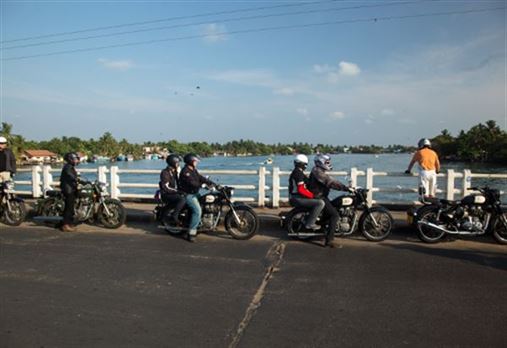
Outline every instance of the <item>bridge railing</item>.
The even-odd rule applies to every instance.
[[[225,177],[225,182],[221,184],[235,187],[239,192],[248,193],[244,196],[236,196],[235,200],[253,203],[261,207],[268,205],[275,208],[288,201],[287,186],[281,186],[281,178],[286,179],[290,172],[281,170],[275,166],[270,172],[263,166],[256,170],[203,170],[199,172],[204,175],[221,176]],[[159,170],[121,169],[116,166],[100,166],[94,169],[82,169],[78,171],[86,176],[90,174],[100,181],[108,183],[111,196],[122,200],[151,199],[158,186],[158,180]],[[381,194],[397,194],[403,196],[402,204],[413,204],[415,199],[409,199],[418,193],[418,180],[412,180],[405,186],[389,184],[384,185],[379,182],[383,178],[399,178],[396,182],[408,179],[409,175],[402,172],[377,172],[372,168],[368,168],[364,171],[352,167],[349,171],[334,171],[329,174],[335,177],[346,177],[353,187],[362,186],[369,190],[367,198],[370,203],[382,203],[374,198]],[[449,168],[445,173],[438,174],[438,185],[443,188],[437,190],[438,195],[450,200],[469,194],[473,179],[489,179],[498,181],[500,185],[495,185],[505,194],[507,190],[507,173],[473,173],[466,168],[462,173]],[[31,173],[31,180],[15,180],[16,187],[27,187],[31,189],[17,190],[16,193],[36,198],[41,197],[46,190],[60,186],[53,174],[59,175],[60,170],[46,165],[19,169],[19,173]],[[151,178],[150,182],[133,182],[129,180],[124,180],[128,175],[132,179],[133,174],[142,177]],[[130,193],[131,189],[145,191],[142,193]],[[241,176],[243,183],[234,182]],[[144,189],[150,189],[151,193],[147,193]],[[410,176],[417,177],[417,173]]]

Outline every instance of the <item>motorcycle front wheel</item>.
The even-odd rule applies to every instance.
[[[359,227],[361,232],[366,239],[370,241],[381,241],[387,238],[391,233],[394,222],[393,218],[389,212],[385,208],[381,207],[374,207],[369,209],[369,212],[365,211],[362,215],[359,222]]]
[[[14,199],[9,200],[10,210],[8,206],[4,207],[2,219],[6,225],[14,226],[18,226],[24,221],[26,214],[26,210],[24,202]]]
[[[252,238],[258,230],[259,222],[258,216],[256,214],[251,208],[244,206],[234,207],[234,210],[240,222],[237,222],[232,209],[228,213],[225,217],[225,227],[228,233],[235,239],[242,240],[246,240]]]
[[[501,244],[507,244],[507,214],[505,211],[502,215],[498,216],[497,217],[493,223],[493,235],[497,242]]]
[[[418,217],[416,222],[418,231],[418,236],[423,242],[430,243],[436,243],[444,237],[445,232],[430,226],[424,225],[419,222],[427,222],[439,225],[443,224],[437,219],[439,208],[434,206],[428,206],[420,209],[417,213]]]
[[[126,217],[126,212],[124,207],[120,201],[112,199],[107,199],[100,207],[98,213],[98,220],[104,227],[112,229],[117,229],[125,223]],[[104,207],[104,204],[107,207],[107,211]]]

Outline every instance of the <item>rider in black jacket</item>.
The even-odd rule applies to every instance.
[[[72,225],[74,220],[74,210],[77,193],[78,182],[80,181],[75,167],[79,162],[79,156],[75,153],[73,152],[65,154],[64,159],[67,163],[63,167],[60,178],[60,188],[65,200],[65,205],[63,215],[63,221],[60,229],[65,232],[71,232],[75,231],[75,227]]]
[[[194,154],[188,154],[184,156],[185,167],[181,170],[179,178],[179,189],[185,193],[186,193],[186,203],[192,211],[192,215],[189,228],[188,234],[187,236],[189,241],[194,241],[201,218],[202,211],[199,202],[199,190],[203,184],[210,186],[214,185],[214,183],[197,172],[197,166],[200,161],[199,157]]]
[[[309,186],[309,190],[313,193],[315,198],[319,198],[323,200],[325,204],[324,211],[326,215],[330,217],[329,224],[329,229],[327,232],[325,243],[326,246],[334,247],[333,240],[339,216],[337,210],[332,204],[328,197],[330,189],[345,191],[349,190],[347,186],[329,176],[326,172],[332,170],[331,159],[328,155],[321,154],[317,154],[314,159],[315,165],[310,174]]]
[[[178,155],[171,154],[166,158],[167,167],[161,171],[159,186],[162,200],[166,205],[166,207],[174,207],[171,217],[173,222],[177,222],[181,210],[185,204],[185,198],[183,193],[179,190],[178,177],[178,171],[180,159]]]

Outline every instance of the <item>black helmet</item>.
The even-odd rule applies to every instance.
[[[174,168],[177,168],[179,163],[181,159],[180,156],[179,156],[175,154],[170,154],[166,159],[166,164]]]
[[[70,164],[74,164],[75,161],[79,162],[79,156],[74,152],[69,152],[64,155],[64,161]]]
[[[190,153],[188,154],[186,154],[183,159],[185,164],[190,165],[192,165],[193,161],[195,161],[199,162],[200,160],[200,159],[196,154]]]

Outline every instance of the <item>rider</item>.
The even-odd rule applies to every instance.
[[[325,205],[324,201],[321,199],[315,199],[314,194],[307,189],[306,185],[309,179],[307,175],[304,172],[308,164],[308,159],[306,155],[302,154],[297,154],[294,159],[294,168],[289,178],[289,201],[292,206],[298,206],[310,209],[310,214],[305,223],[305,228],[313,230],[320,229],[315,223]]]
[[[11,180],[16,172],[16,160],[15,156],[12,151],[12,150],[7,147],[7,140],[4,136],[0,136],[0,183]]]
[[[422,187],[423,192],[419,192],[424,198],[432,198],[436,196],[437,182],[437,175],[440,171],[440,164],[437,153],[431,149],[431,143],[429,139],[423,138],[418,141],[419,150],[414,155],[405,173],[410,174],[413,166],[417,161],[419,168],[420,187]]]
[[[192,211],[192,215],[187,236],[187,239],[192,242],[197,234],[197,228],[200,222],[202,211],[199,202],[199,190],[202,184],[210,185],[214,185],[214,183],[205,177],[199,174],[197,170],[197,166],[201,159],[196,154],[190,153],[184,156],[183,160],[186,166],[181,170],[179,180],[179,189],[185,193],[186,193],[186,203]]]
[[[181,210],[185,204],[185,198],[178,189],[178,171],[180,159],[180,156],[171,153],[166,159],[167,167],[161,171],[159,186],[162,200],[166,206],[174,207],[171,217],[172,222],[174,223],[178,222],[178,218]]]
[[[323,200],[325,204],[324,211],[329,218],[329,229],[326,236],[325,242],[325,246],[336,247],[333,243],[334,235],[339,217],[337,209],[332,204],[328,197],[330,189],[333,189],[343,191],[349,191],[347,186],[329,176],[326,172],[332,170],[331,160],[330,156],[323,154],[317,154],[314,159],[315,166],[313,168],[310,175],[309,186],[310,191],[313,193],[315,198],[318,198]]]
[[[74,152],[71,152],[64,155],[65,164],[62,170],[60,178],[60,188],[64,198],[65,204],[63,214],[63,221],[60,229],[65,232],[73,232],[77,229],[73,226],[74,218],[74,210],[77,193],[77,188],[80,181],[75,167],[78,165],[80,160],[78,155]]]

